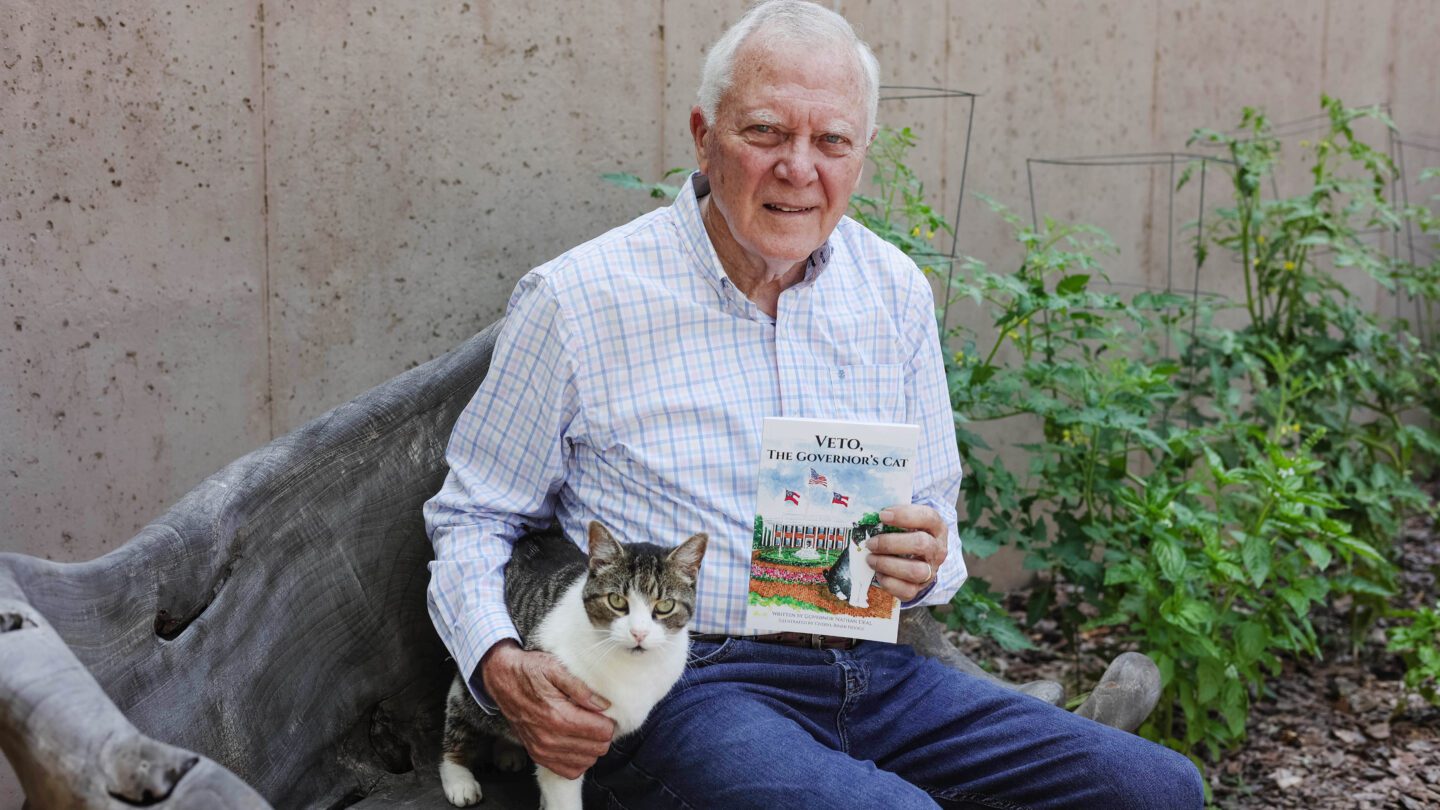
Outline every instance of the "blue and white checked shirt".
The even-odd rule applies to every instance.
[[[954,520],[961,473],[930,287],[912,260],[847,216],[812,258],[803,280],[781,293],[773,320],[735,288],[724,272],[701,220],[698,198],[709,192],[706,177],[696,174],[671,206],[648,213],[533,270],[517,282],[486,378],[456,424],[447,451],[450,475],[423,511],[436,554],[428,593],[429,611],[441,637],[468,678],[491,645],[517,635],[503,603],[503,571],[519,534],[557,518],[568,535],[584,546],[588,521],[599,518],[621,539],[675,545],[697,532],[709,533],[692,630],[710,633],[743,633],[763,417],[779,416],[909,423],[922,427],[913,501],[934,507],[949,525],[950,553],[933,587],[914,604],[943,604],[967,577]]]

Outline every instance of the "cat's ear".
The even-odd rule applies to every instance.
[[[598,521],[591,521],[588,528],[588,537],[590,566],[592,570],[615,563],[624,558],[625,553],[623,548],[604,525]]]
[[[708,541],[708,535],[704,533],[697,533],[671,551],[667,557],[667,562],[678,567],[692,581],[696,579]]]

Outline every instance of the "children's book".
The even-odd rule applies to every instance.
[[[874,583],[865,541],[876,534],[893,529],[880,523],[879,512],[888,506],[911,503],[919,427],[910,425],[771,417],[764,422],[753,538],[746,629],[751,632],[792,631],[891,642],[897,641],[899,601]]]

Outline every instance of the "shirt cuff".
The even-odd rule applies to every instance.
[[[925,599],[935,588],[938,578],[934,579],[910,600],[901,603],[901,609],[907,609],[924,604]]]
[[[498,706],[485,690],[481,666],[485,654],[496,644],[507,639],[513,639],[519,643],[518,636],[506,634],[497,637],[481,652],[476,664],[466,680],[470,693],[478,706],[487,714],[496,715],[501,713]]]
[[[467,680],[470,693],[475,702],[484,713],[491,715],[496,715],[500,713],[498,707],[485,691],[480,666],[478,665]]]

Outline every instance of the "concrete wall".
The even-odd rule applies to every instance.
[[[0,0],[0,452],[0,547],[61,560],[87,559],[113,548],[201,479],[232,459],[465,338],[499,315],[515,279],[530,267],[647,209],[649,201],[599,182],[602,171],[632,170],[649,175],[694,162],[686,124],[703,50],[745,4],[642,0],[536,5],[482,1],[361,3],[326,0],[131,0]],[[1278,122],[1314,115],[1322,90],[1354,103],[1388,102],[1405,133],[1440,134],[1440,88],[1432,56],[1440,25],[1430,0],[994,3],[977,0],[835,3],[876,47],[887,84],[936,85],[977,92],[967,185],[1027,212],[1026,158],[1180,150],[1194,126],[1232,126],[1242,105],[1263,105]],[[1162,285],[1173,267],[1163,235],[1168,167],[1130,171],[1036,169],[1036,191],[1045,213],[1094,221],[1113,231],[1124,252],[1110,268],[1116,281]],[[882,105],[885,122],[912,125],[923,138],[918,160],[943,210],[954,211],[969,102],[910,101]],[[1014,255],[1005,227],[972,199],[961,222],[961,249],[1002,266]],[[1218,270],[1209,288],[1234,289]]]

